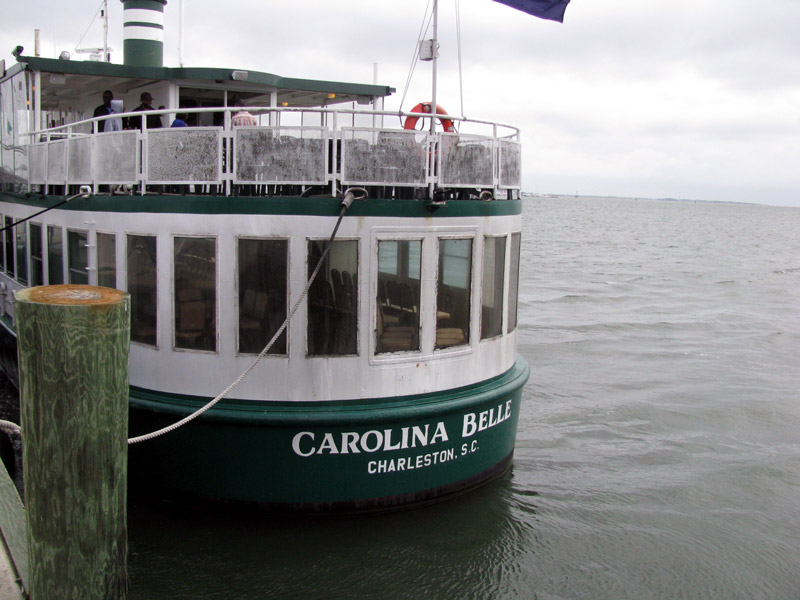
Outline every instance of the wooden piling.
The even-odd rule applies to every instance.
[[[130,301],[129,294],[108,288],[79,285],[60,285],[29,288],[16,295],[16,319],[18,340],[29,575],[28,589],[32,600],[62,600],[125,599],[128,593],[126,516]]]

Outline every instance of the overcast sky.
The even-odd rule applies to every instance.
[[[563,24],[541,20],[489,0],[460,0],[464,116],[510,123],[523,129],[523,189],[527,192],[736,201],[800,206],[800,0],[571,0]],[[388,2],[372,0],[308,0],[304,2],[236,0],[184,0],[183,65],[252,69],[293,77],[373,83],[373,64],[378,63],[378,83],[395,87],[398,92],[387,100],[387,109],[408,109],[430,97],[430,66],[420,62],[405,101],[401,102],[427,0]],[[19,43],[32,55],[34,28],[41,29],[42,56],[54,57],[63,50],[73,52],[87,28],[81,47],[102,46],[102,25],[92,17],[99,12],[101,0],[29,0],[0,3],[0,57],[13,64],[10,50]],[[454,1],[440,0],[440,68],[438,103],[454,114],[461,113]],[[170,0],[166,7],[165,66],[178,66],[179,0]],[[111,61],[122,62],[122,6],[119,0],[109,0]]]

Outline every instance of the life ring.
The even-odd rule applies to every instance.
[[[415,130],[418,120],[425,117],[407,116],[402,127],[407,130]],[[409,112],[414,113],[431,113],[431,102],[423,102],[418,104]],[[452,120],[447,118],[439,117],[439,120],[445,132],[454,132],[456,131]],[[448,115],[447,111],[437,104],[436,107],[436,115]]]

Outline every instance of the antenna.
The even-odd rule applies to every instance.
[[[430,120],[430,133],[432,136],[435,132],[435,119],[437,103],[437,74],[438,52],[438,0],[433,0],[433,26],[432,55],[432,85],[431,108],[431,112],[434,116]]]
[[[101,61],[110,62],[110,53],[113,49],[108,46],[108,11],[107,0],[102,0],[100,9],[99,10],[100,16],[103,22],[104,32],[104,36],[103,47],[93,48],[78,48],[77,45],[73,52],[76,54],[89,54],[90,61]],[[78,43],[80,45],[94,22],[97,15],[96,13],[86,30],[81,37]]]
[[[183,50],[184,42],[183,37],[184,19],[183,0],[179,0],[179,24],[178,47],[178,52],[179,66],[182,67],[184,66],[183,61]]]
[[[110,50],[108,46],[108,7],[107,0],[103,0],[103,9],[101,10],[101,14],[103,19],[104,35],[103,58],[105,62],[110,62]]]

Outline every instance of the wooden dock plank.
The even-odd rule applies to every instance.
[[[28,560],[26,534],[26,525],[24,508],[16,488],[8,474],[4,465],[0,461],[0,539],[0,543],[4,543],[7,551],[12,561],[12,569],[16,570],[16,574],[22,581],[24,586],[28,580]]]

